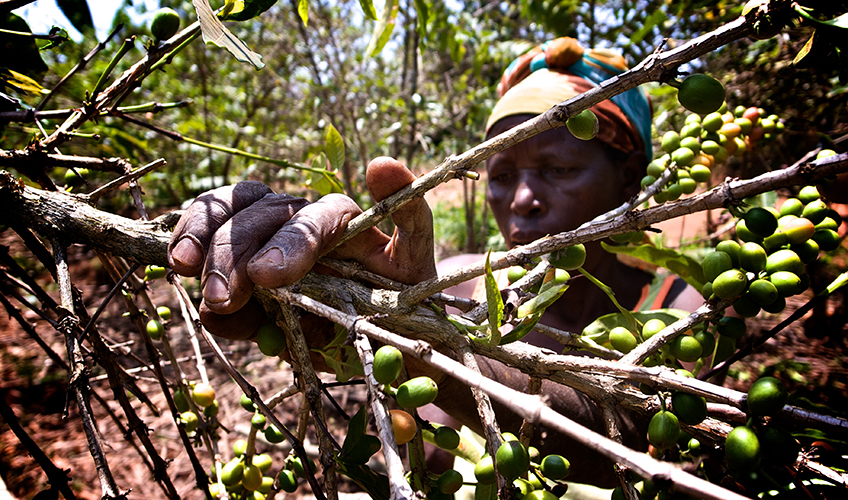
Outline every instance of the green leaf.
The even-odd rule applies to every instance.
[[[459,430],[460,442],[459,446],[452,450],[443,450],[458,458],[464,460],[472,465],[477,463],[482,457],[485,450],[481,443],[475,439],[476,435],[466,427]],[[426,428],[422,428],[421,433],[425,442],[436,445],[433,431]],[[435,428],[441,427],[441,425],[432,423]]]
[[[544,310],[558,300],[569,287],[568,282],[552,285],[556,269],[552,268],[547,273],[539,294],[519,306],[516,317],[521,318],[537,314],[542,314]]]
[[[90,11],[86,0],[57,0],[56,3],[71,23],[80,33],[93,32],[94,28]]]
[[[348,338],[349,332],[346,328],[338,324],[334,324],[334,339],[329,343],[324,346],[325,350],[327,348],[340,347],[346,343]]]
[[[377,14],[372,0],[359,0],[359,2],[367,19],[372,20],[377,20]]]
[[[205,43],[212,43],[229,51],[237,60],[248,63],[258,70],[264,68],[264,63],[261,62],[261,56],[250,50],[243,41],[229,31],[217,17],[214,13],[208,1],[209,0],[192,0],[196,10],[200,24],[203,39]]]
[[[393,30],[395,24],[398,11],[398,6],[394,0],[386,0],[383,10],[379,19],[376,24],[365,53],[365,59],[369,58],[379,53],[385,45],[389,39]]]
[[[298,0],[298,4],[297,8],[298,14],[302,21],[305,27],[307,26],[308,18],[308,0]]]
[[[417,16],[417,20],[416,21],[420,39],[423,44],[427,34],[430,14],[426,0],[415,0],[414,4]]]
[[[843,14],[833,19],[826,21],[818,20],[807,12],[808,9],[798,5],[795,10],[803,17],[810,22],[820,28],[831,29],[848,29],[848,13]]]
[[[840,288],[848,284],[848,272],[844,272],[835,278],[826,288],[826,293],[831,294]]]
[[[372,499],[377,500],[390,500],[389,482],[387,476],[376,473],[366,465],[352,464],[340,455],[335,457],[337,465],[337,471],[350,479],[369,494]]]
[[[621,326],[632,330],[632,326],[626,316],[621,313],[612,313],[600,317],[584,328],[582,335],[591,339],[597,343],[602,344],[608,340],[608,333],[613,327]],[[658,309],[660,310],[631,312],[632,316],[639,322],[640,326],[651,319],[661,319],[667,326],[676,321],[689,315],[689,312],[675,309]]]
[[[529,333],[530,333],[542,317],[543,313],[536,313],[536,314],[526,317],[507,334],[502,337],[500,345],[505,345],[520,340]]]
[[[340,181],[335,175],[336,172],[329,171],[325,168],[329,161],[322,151],[314,157],[311,163],[313,167],[305,184],[309,187],[315,190],[322,196],[332,193],[344,193],[344,188]]]
[[[330,167],[333,171],[338,171],[343,166],[345,159],[345,147],[343,138],[338,131],[332,124],[328,124],[327,129],[324,150],[329,161]]]
[[[343,451],[347,452],[353,448],[360,441],[361,437],[365,434],[367,425],[367,416],[366,407],[363,405],[350,420],[348,425],[348,429],[342,448]]]
[[[699,291],[706,282],[700,263],[690,257],[671,249],[661,249],[649,244],[634,246],[619,247],[608,245],[602,242],[602,247],[608,252],[615,254],[624,254],[667,269],[679,276]]]
[[[666,13],[661,9],[657,9],[646,19],[644,23],[629,39],[629,44],[638,44],[649,34],[650,34],[654,27],[664,22],[667,18]]]
[[[474,500],[497,500],[497,484],[492,484],[484,485],[478,483],[475,489]]]
[[[321,350],[317,349],[313,349],[313,351],[320,353],[327,364],[335,374],[337,382],[345,382],[356,376],[364,376],[364,372],[355,349],[351,346],[345,346]]]
[[[224,19],[234,21],[243,21],[255,18],[266,11],[275,4],[278,0],[244,0],[242,3],[240,0],[236,0],[236,8]],[[241,9],[237,10],[239,2],[241,5]]]
[[[490,263],[490,258],[491,250],[486,254],[485,267],[486,274],[485,277],[486,293],[488,308],[488,317],[489,329],[488,344],[494,346],[499,345],[501,341],[501,337],[500,326],[503,319],[503,312],[504,306],[498,285],[493,273]]]

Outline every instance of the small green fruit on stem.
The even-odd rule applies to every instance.
[[[566,125],[569,131],[577,138],[583,140],[590,140],[594,138],[599,131],[599,123],[596,115],[589,109],[585,109],[575,116],[568,119]]]

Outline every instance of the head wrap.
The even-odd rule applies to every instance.
[[[628,69],[622,55],[605,49],[591,49],[586,51],[575,38],[563,37],[546,42],[517,58],[507,67],[498,86],[499,101],[495,105],[486,127],[487,132],[499,119],[518,114],[539,114],[562,102],[591,89],[604,81]],[[626,152],[642,149],[646,151],[648,158],[652,158],[651,131],[651,106],[647,96],[641,88],[634,88],[592,107],[600,122],[599,139],[613,148]]]

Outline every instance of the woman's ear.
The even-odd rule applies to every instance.
[[[642,179],[646,173],[646,168],[648,163],[648,159],[644,150],[635,150],[625,157],[625,161],[620,166],[622,174],[623,187],[623,191],[626,195],[627,199],[629,199],[638,193],[641,188],[640,184]]]

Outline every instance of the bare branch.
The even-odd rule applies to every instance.
[[[79,320],[74,313],[74,303],[72,286],[66,258],[66,252],[64,244],[54,240],[53,245],[53,252],[55,257],[58,279],[58,283],[61,299],[59,329],[65,338],[70,367],[69,380],[69,388],[75,397],[90,451],[99,476],[103,497],[111,499],[125,499],[125,493],[120,490],[115,481],[102,448],[100,438],[90,405],[88,393],[90,389],[88,382],[88,376],[80,344],[79,331]]]
[[[65,500],[77,500],[72,490],[69,486],[70,479],[68,473],[71,471],[58,468],[33,440],[29,436],[19,422],[11,407],[8,406],[4,398],[0,396],[0,416],[13,432],[24,447],[38,464],[47,476],[52,488],[57,490],[64,496]]]
[[[278,288],[274,293],[287,302],[322,316],[381,342],[392,344],[408,355],[416,358],[439,370],[449,374],[465,385],[482,390],[495,400],[510,407],[526,420],[543,424],[610,458],[616,462],[631,468],[642,477],[673,482],[678,490],[712,500],[742,500],[744,497],[689,474],[666,462],[658,461],[643,453],[635,451],[590,430],[559,414],[545,405],[539,397],[521,393],[479,374],[433,349],[425,342],[408,339],[383,329],[359,317],[348,315],[305,296]]]
[[[98,210],[84,202],[79,196],[61,192],[49,192],[19,185],[9,173],[0,172],[0,205],[3,209],[2,219],[25,225],[47,236],[53,235],[67,237],[69,243],[81,243],[142,263],[167,265],[166,250],[170,235],[159,221],[137,221]]]

